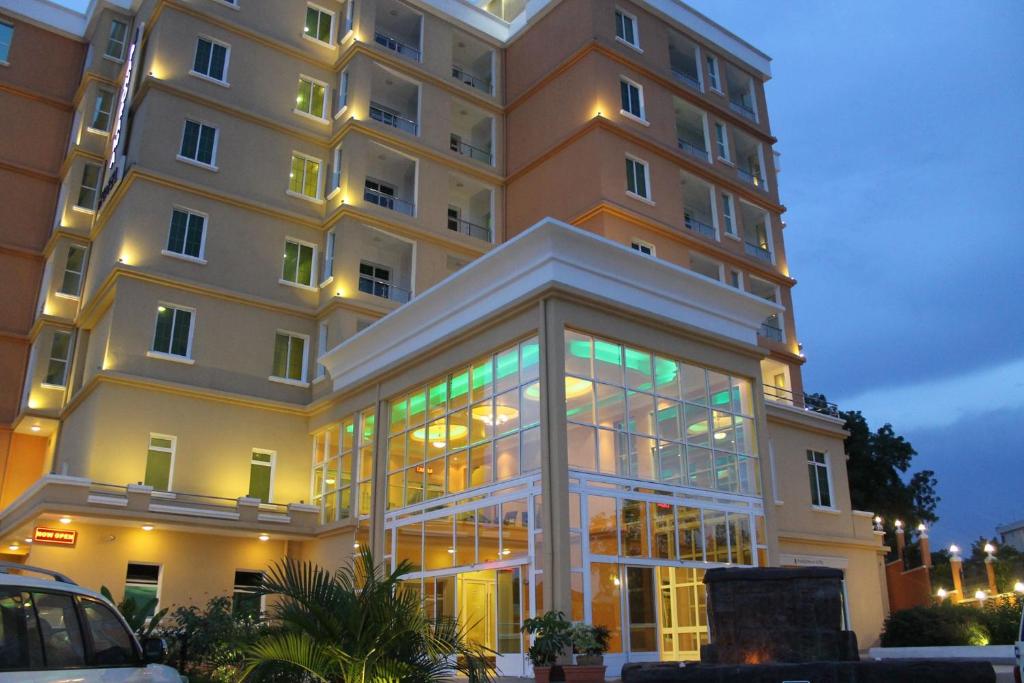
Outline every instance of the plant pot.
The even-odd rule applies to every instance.
[[[604,683],[606,667],[602,664],[578,664],[571,666],[564,666],[565,678],[566,683]]]
[[[601,666],[604,664],[603,655],[599,654],[577,654],[575,657],[575,664],[582,666]]]
[[[537,683],[550,683],[551,669],[552,667],[548,666],[533,666],[534,678]]]

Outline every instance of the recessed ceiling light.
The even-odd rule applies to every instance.
[[[69,516],[64,515],[66,516],[61,516],[59,519],[60,523],[65,524],[69,524],[72,522],[72,518]]]
[[[258,538],[261,542],[265,542],[269,540],[270,536],[266,533],[261,533],[258,537]]]
[[[38,424],[33,424],[30,428],[30,430],[34,432],[38,432],[41,430],[41,426]]]
[[[142,530],[148,532],[153,530],[154,528],[155,527],[151,524],[145,524],[141,526]]]

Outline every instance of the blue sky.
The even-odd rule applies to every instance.
[[[862,410],[874,428],[888,421],[916,447],[916,467],[934,469],[939,482],[940,520],[932,532],[933,545],[964,544],[1004,522],[1024,518],[1024,240],[1024,72],[1019,51],[1024,28],[1024,4],[1017,0],[864,2],[688,0],[696,8],[773,57],[773,78],[767,85],[768,110],[781,157],[780,193],[787,210],[785,238],[792,273],[798,281],[794,296],[798,335],[806,351],[805,384],[846,408]]]

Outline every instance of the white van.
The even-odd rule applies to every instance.
[[[151,638],[140,644],[116,609],[100,594],[80,587],[63,575],[48,570],[0,561],[0,680],[12,683],[181,683],[182,679],[174,669],[157,663],[166,656],[166,646],[161,639]],[[50,577],[45,579],[29,577],[30,573]]]
[[[1024,611],[1022,611],[1021,622],[1019,627],[1017,641],[1014,647],[1015,662],[1014,673],[1016,683],[1024,683]]]

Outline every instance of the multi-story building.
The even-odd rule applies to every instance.
[[[79,75],[28,367],[13,429],[27,434],[6,455],[0,532],[7,554],[68,571],[87,584],[156,595],[164,605],[204,602],[210,595],[244,591],[269,563],[287,554],[334,566],[365,546],[392,564],[408,558],[428,609],[465,618],[507,675],[525,672],[521,618],[552,608],[613,629],[612,672],[625,661],[696,658],[706,635],[701,578],[706,567],[729,565],[828,565],[847,571],[847,618],[865,646],[875,642],[886,610],[881,542],[868,513],[850,508],[841,425],[833,406],[805,402],[777,184],[778,170],[764,94],[770,59],[714,22],[675,0],[495,0],[484,3],[431,0],[96,0],[84,15],[60,14],[45,0],[0,1],[13,68],[40,24],[75,40],[86,55]]]

